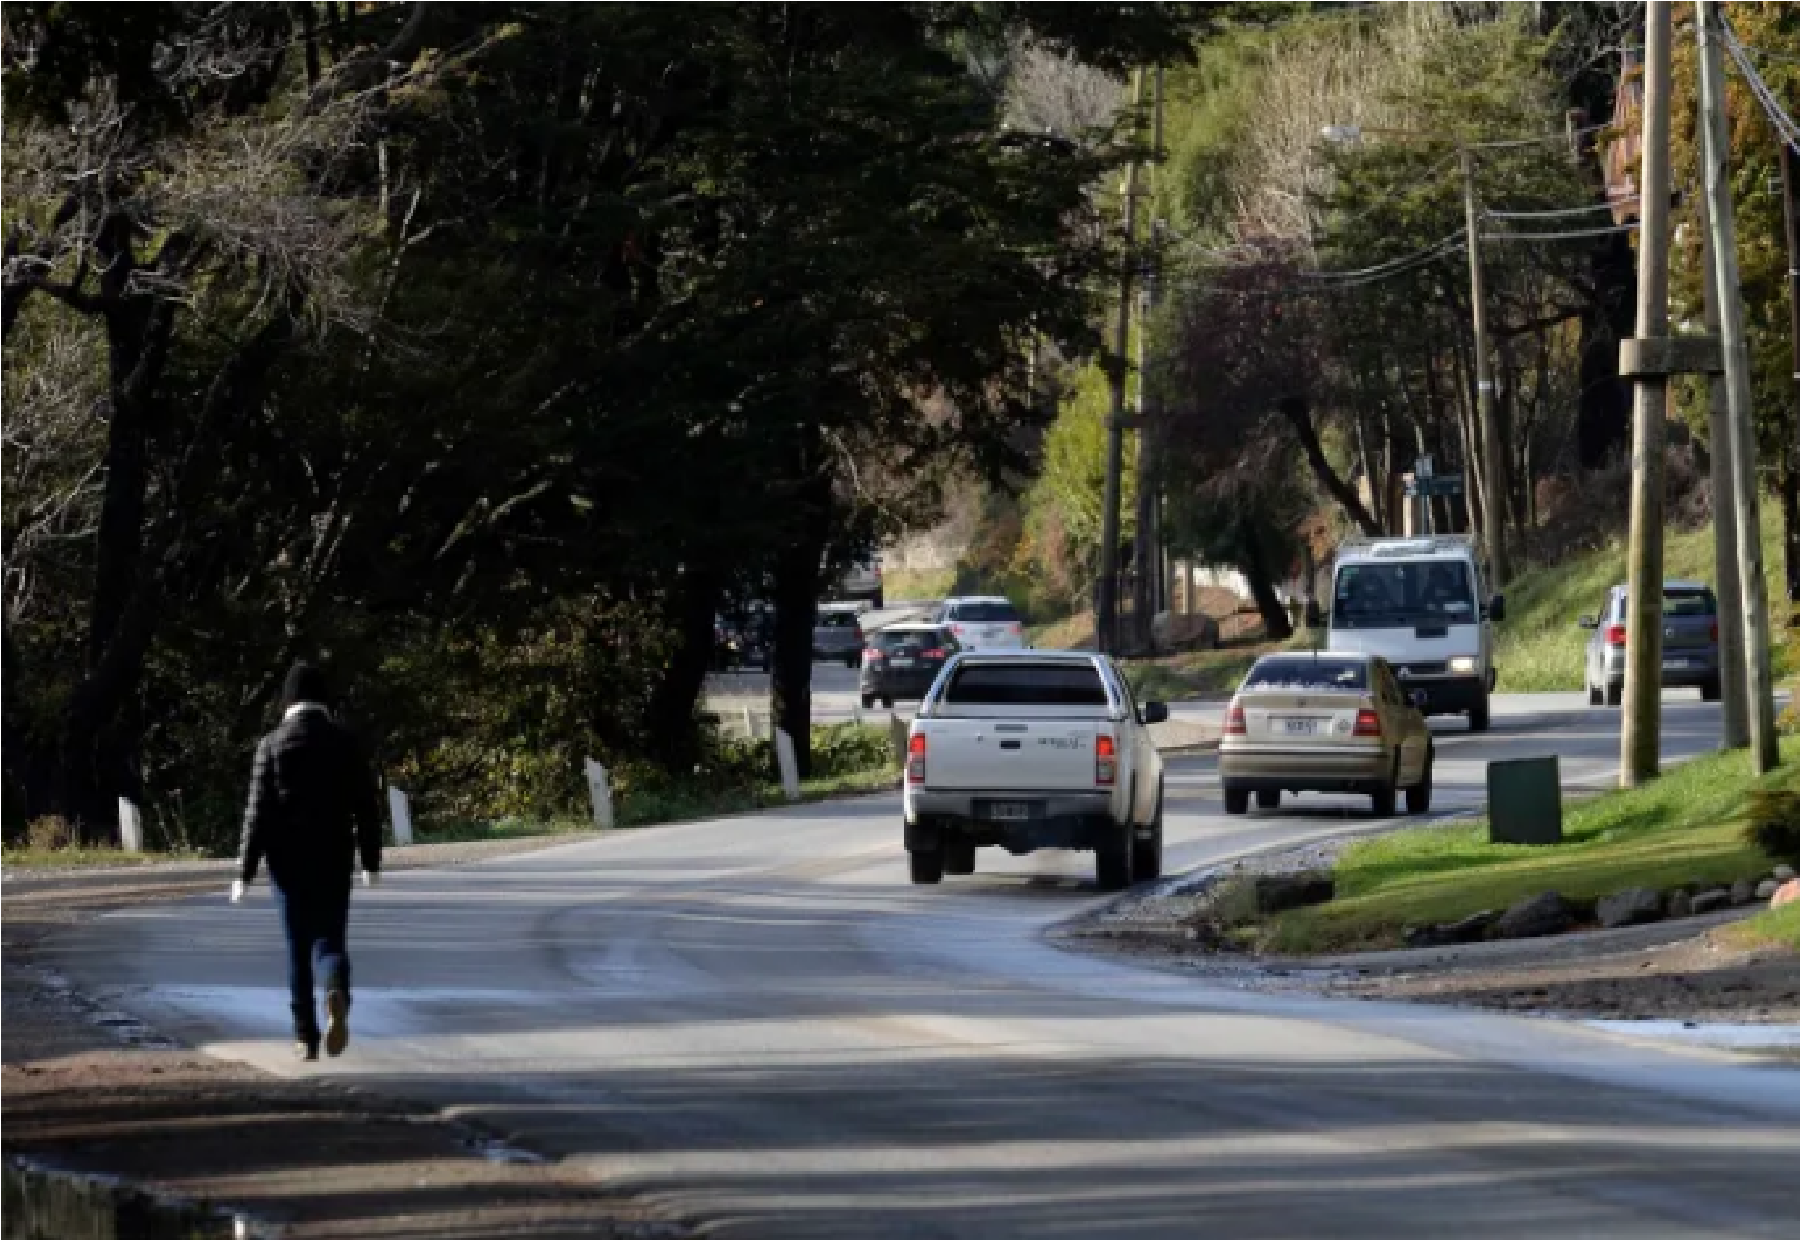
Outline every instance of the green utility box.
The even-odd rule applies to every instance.
[[[1540,845],[1559,844],[1563,838],[1558,757],[1552,756],[1489,762],[1487,769],[1490,842]]]

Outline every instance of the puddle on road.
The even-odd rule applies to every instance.
[[[8,1159],[4,1165],[3,1206],[0,1210],[0,1240],[230,1240],[242,1234],[231,1219],[198,1207],[160,1201],[146,1193],[102,1179],[56,1173]]]

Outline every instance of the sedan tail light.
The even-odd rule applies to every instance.
[[[1715,621],[1710,624],[1710,640],[1715,643],[1718,641],[1718,623]]]
[[[1372,709],[1365,708],[1358,711],[1353,732],[1355,737],[1372,737],[1379,738],[1382,734],[1380,719],[1378,713]]]
[[[932,648],[923,651],[920,657],[931,659],[941,659],[945,657],[945,651],[941,648]]]
[[[1228,710],[1225,720],[1224,731],[1225,735],[1247,735],[1247,729],[1244,711],[1240,706],[1233,704]]]
[[[1095,781],[1097,785],[1110,786],[1115,783],[1117,767],[1116,756],[1116,744],[1114,738],[1108,735],[1102,735],[1096,738],[1096,762]]]
[[[1022,624],[1018,622],[1012,622],[1007,625],[1007,629],[1009,633],[1017,635],[1022,633]]]
[[[1626,643],[1626,630],[1624,624],[1614,624],[1608,626],[1605,631],[1605,641],[1608,646],[1617,647],[1624,647]]]
[[[908,749],[907,779],[909,783],[922,784],[926,776],[926,763],[927,737],[921,733],[916,733],[909,738]]]
[[[883,660],[885,656],[879,648],[873,647],[868,647],[863,651],[863,655],[865,663],[875,663]]]

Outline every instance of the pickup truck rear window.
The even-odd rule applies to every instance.
[[[943,701],[950,705],[1019,706],[1088,706],[1104,708],[1109,705],[1104,684],[1096,670],[1090,665],[1025,664],[978,664],[962,666],[954,675],[943,695]]]
[[[1252,670],[1244,684],[1244,689],[1335,691],[1365,691],[1368,687],[1368,664],[1363,660],[1299,657],[1263,659]]]

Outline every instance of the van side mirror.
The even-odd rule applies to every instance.
[[[1166,722],[1169,717],[1169,711],[1166,704],[1158,701],[1149,701],[1143,705],[1143,721],[1146,725]]]
[[[1506,613],[1504,595],[1496,594],[1492,598],[1488,611],[1489,617],[1492,621],[1499,622],[1504,621]]]
[[[1304,608],[1304,623],[1309,628],[1319,628],[1324,626],[1325,620],[1324,612],[1316,600],[1308,599]]]

